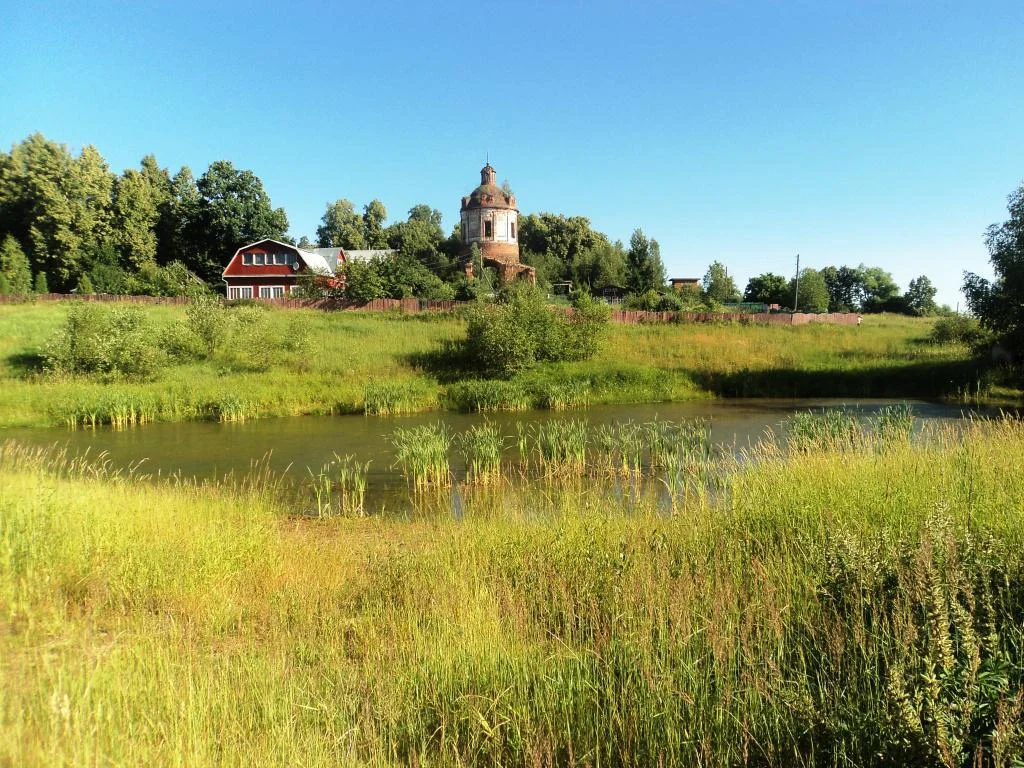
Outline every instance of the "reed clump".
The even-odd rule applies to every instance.
[[[481,425],[475,425],[455,436],[455,442],[466,466],[466,481],[473,483],[487,483],[500,480],[502,476],[502,458],[506,440],[496,425],[486,423]]]
[[[419,491],[427,487],[441,487],[450,485],[451,479],[449,452],[452,442],[452,433],[445,424],[439,422],[405,429],[401,428],[394,430],[389,439],[396,451],[395,465],[399,468],[409,485]]]

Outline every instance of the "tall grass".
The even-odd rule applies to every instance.
[[[573,765],[1012,766],[1024,749],[1024,525],[1024,478],[1019,471],[1024,426],[1009,421],[967,426],[888,446],[790,451],[781,440],[728,469],[721,494],[682,502],[677,516],[663,516],[653,495],[627,507],[599,483],[571,481],[466,493],[460,523],[447,510],[428,518],[303,518],[266,482],[222,486],[146,480],[6,445],[0,460],[0,764],[28,766],[83,763],[122,765]]]
[[[429,486],[440,487],[449,485],[451,481],[450,465],[448,456],[452,441],[452,434],[445,424],[440,422],[405,429],[401,428],[394,430],[389,439],[396,451],[395,464],[401,471],[411,487],[420,490]]]
[[[491,482],[501,478],[501,465],[505,439],[500,433],[498,427],[492,424],[473,425],[464,432],[456,435],[455,442],[465,462],[468,482],[477,483]]]

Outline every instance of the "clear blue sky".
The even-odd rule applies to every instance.
[[[118,172],[151,152],[172,172],[185,163],[199,175],[213,159],[227,159],[260,175],[274,203],[287,209],[292,235],[313,234],[327,202],[345,196],[360,206],[378,196],[395,219],[421,201],[443,211],[446,230],[456,222],[460,197],[475,186],[485,154],[515,189],[522,211],[586,215],[613,239],[627,240],[635,226],[659,240],[670,276],[701,276],[712,259],[724,262],[743,288],[748,277],[767,270],[791,275],[797,252],[807,266],[868,263],[889,269],[901,285],[922,272],[934,279],[941,301],[956,304],[963,269],[988,273],[983,229],[1006,218],[1005,197],[1024,180],[1024,3],[928,1],[631,3],[570,2],[388,3],[78,3],[78,9],[22,0],[7,4],[0,29],[0,144],[6,148],[36,130],[77,150],[91,142]]]

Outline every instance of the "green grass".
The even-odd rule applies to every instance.
[[[172,366],[152,382],[100,382],[81,377],[54,377],[41,372],[41,349],[66,316],[67,306],[42,303],[0,306],[0,426],[132,426],[149,422],[205,419],[238,421],[275,416],[353,413],[390,414],[446,408],[465,410],[583,409],[594,404],[662,402],[729,396],[891,396],[895,397],[984,396],[990,385],[962,347],[923,344],[932,321],[890,316],[868,316],[861,327],[820,326],[788,327],[693,325],[611,326],[601,352],[591,361],[543,365],[509,381],[447,380],[445,372],[424,368],[423,360],[445,343],[462,336],[465,324],[453,316],[409,317],[381,314],[273,310],[258,314],[259,338],[293,336],[298,323],[309,332],[306,352],[269,355],[270,360],[255,360],[251,354],[222,353],[207,361]],[[180,307],[145,307],[155,325],[168,324],[185,316]]]
[[[1011,765],[1024,748],[1024,476],[1019,472],[1024,426],[1008,421],[875,446],[856,442],[793,453],[770,443],[752,461],[727,465],[717,493],[682,497],[668,516],[653,496],[625,497],[602,483],[566,481],[516,489],[478,486],[462,495],[461,521],[452,519],[448,490],[412,519],[305,516],[267,475],[225,486],[148,481],[5,447],[0,469],[0,765],[80,765],[816,765]]]

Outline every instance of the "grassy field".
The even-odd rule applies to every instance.
[[[669,516],[649,497],[610,496],[593,480],[470,492],[457,522],[443,494],[410,520],[301,517],[266,476],[230,487],[146,482],[5,447],[0,466],[0,765],[324,765],[669,765],[1012,766],[1024,749],[1024,474],[1024,426],[1009,420],[908,440],[761,449],[756,461],[725,465],[715,492],[677,499]]]
[[[40,352],[67,315],[67,306],[40,303],[0,307],[0,426],[120,424],[198,419],[242,420],[269,416],[363,412],[384,413],[438,409],[514,410],[531,407],[578,408],[594,403],[655,402],[725,396],[873,396],[931,397],[975,394],[980,384],[978,371],[964,349],[925,344],[931,321],[891,316],[867,316],[862,327],[808,326],[795,328],[723,325],[611,326],[600,356],[588,362],[544,365],[508,382],[475,380],[454,374],[433,353],[443,344],[461,336],[464,326],[457,318],[266,310],[251,340],[241,330],[242,346],[206,361],[170,367],[155,380],[139,383],[49,375],[41,370]],[[274,356],[261,365],[258,333],[285,339],[300,326],[308,336],[308,349],[300,355]],[[156,327],[182,320],[183,310],[170,307],[148,307],[144,309]]]

